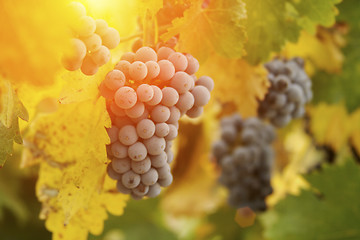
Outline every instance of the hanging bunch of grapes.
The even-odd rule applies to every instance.
[[[124,53],[114,69],[108,73],[99,88],[102,94],[107,100],[107,106],[112,122],[112,127],[107,130],[112,143],[108,147],[108,157],[112,160],[107,169],[109,176],[117,181],[117,187],[120,192],[131,195],[134,199],[140,199],[145,196],[154,197],[160,194],[161,188],[169,186],[173,180],[169,165],[173,159],[173,154],[171,150],[172,142],[178,135],[179,119],[184,115],[194,118],[202,115],[203,107],[210,101],[210,92],[215,85],[210,77],[204,76],[197,79],[194,75],[199,67],[199,63],[192,55],[176,52],[173,48],[162,46],[158,43],[158,48],[145,47],[133,48],[136,52]]]
[[[111,58],[110,49],[117,47],[120,42],[120,37],[118,32],[115,28],[109,27],[105,20],[99,19],[95,20],[91,17],[86,15],[86,10],[84,6],[77,2],[72,2],[69,6],[71,9],[72,15],[77,19],[69,26],[73,36],[71,40],[71,51],[63,56],[62,61],[63,65],[67,70],[72,71],[78,70],[80,68],[82,73],[86,75],[94,75],[102,65],[106,64]]]
[[[265,197],[272,193],[272,188],[270,182],[273,159],[273,152],[271,144],[275,137],[275,132],[272,126],[264,123],[258,118],[251,118],[243,119],[237,114],[221,119],[221,139],[214,143],[213,148],[213,155],[221,169],[220,183],[227,187],[229,191],[229,204],[237,208],[248,207],[255,211],[264,211],[266,208]]]

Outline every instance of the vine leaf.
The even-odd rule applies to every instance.
[[[207,8],[202,8],[202,1],[197,1],[188,9],[184,11],[184,17],[175,19],[172,23],[172,26],[160,37],[165,41],[179,34],[179,50],[183,52],[189,52],[202,62],[208,57],[211,52],[215,52],[223,56],[231,58],[238,58],[244,55],[243,45],[246,40],[246,35],[244,25],[244,21],[246,18],[245,4],[239,0],[228,0],[224,1],[211,1]]]
[[[349,135],[352,126],[348,124],[349,118],[348,114],[344,105],[342,104],[335,104],[331,105],[324,103],[322,103],[315,106],[309,107],[308,110],[311,119],[310,124],[310,129],[314,136],[316,142],[322,145],[327,145],[332,147],[335,151],[339,151],[347,142]]]
[[[346,37],[347,43],[343,50],[343,54],[345,58],[341,72],[337,74],[331,74],[320,71],[315,74],[313,78],[314,99],[313,101],[317,103],[319,102],[336,103],[340,101],[344,101],[348,110],[351,112],[358,108],[360,99],[360,88],[357,80],[360,78],[360,68],[358,67],[360,63],[360,49],[357,47],[360,40],[360,26],[358,16],[360,10],[360,6],[356,0],[346,0],[339,5],[340,15],[337,17],[339,22],[348,26],[349,32]]]
[[[334,23],[336,11],[334,5],[340,0],[321,0],[317,1],[305,0],[297,1],[298,3],[294,4],[295,1],[287,0],[286,1],[278,0],[271,1],[267,0],[245,0],[248,16],[246,27],[249,40],[246,45],[246,50],[248,54],[247,58],[251,64],[257,64],[267,60],[271,52],[279,52],[287,41],[296,42],[302,29],[314,29],[318,24],[328,26]]]
[[[359,239],[360,235],[358,224],[360,220],[360,207],[357,203],[359,198],[360,180],[360,170],[359,166],[355,164],[353,160],[349,160],[343,166],[327,166],[320,172],[304,176],[314,189],[302,191],[299,196],[289,195],[275,206],[260,217],[262,222],[265,227],[265,238],[271,240],[283,240],[288,239],[297,240],[310,239],[308,240],[323,239]]]
[[[299,1],[294,1],[294,7],[297,11],[299,15],[298,23],[306,30],[314,34],[316,31],[316,26],[321,25],[325,27],[331,27],[335,22],[335,17],[337,13],[337,8],[336,10],[335,5],[341,2],[343,0],[320,0],[316,1],[308,0],[303,0]]]
[[[235,105],[237,111],[239,111],[244,116],[257,116],[258,99],[263,99],[270,84],[266,77],[267,71],[261,66],[252,66],[243,60],[226,60],[223,58],[217,56],[213,56],[201,66],[199,73],[210,76],[214,79],[216,87],[214,89],[212,93],[212,98],[221,100],[222,103],[231,103]]]
[[[105,145],[110,141],[105,128],[110,126],[110,120],[105,107],[105,100],[96,98],[80,102],[73,102],[69,104],[61,104],[56,112],[39,116],[32,124],[29,134],[26,138],[27,147],[24,161],[41,163],[36,189],[37,196],[42,205],[41,218],[46,219],[46,228],[53,233],[53,239],[86,239],[89,231],[93,234],[101,234],[103,227],[103,223],[107,216],[106,210],[117,215],[122,214],[128,196],[117,193],[114,181],[108,178],[106,172],[107,157]]]
[[[0,169],[4,165],[8,157],[12,154],[14,141],[19,144],[22,144],[22,140],[19,127],[18,118],[28,121],[29,117],[27,111],[23,105],[18,98],[11,84],[6,80],[0,78]]]

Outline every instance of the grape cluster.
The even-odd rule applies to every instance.
[[[118,32],[115,28],[109,27],[105,20],[99,19],[95,20],[91,17],[86,15],[86,9],[81,3],[73,2],[70,5],[72,15],[75,16],[75,20],[70,27],[74,37],[71,40],[71,52],[64,54],[62,61],[64,67],[70,71],[74,71],[80,68],[85,75],[93,75],[98,71],[99,67],[107,63],[110,59],[111,55],[109,50],[114,48],[120,43],[120,37]]]
[[[131,195],[134,199],[140,199],[145,196],[154,197],[160,193],[162,187],[170,186],[173,179],[169,165],[173,159],[173,154],[171,150],[172,141],[177,137],[180,117],[185,114],[193,118],[200,116],[203,111],[203,106],[207,104],[210,99],[210,92],[215,85],[210,77],[204,76],[197,79],[194,75],[200,66],[198,62],[192,55],[179,53],[168,47],[161,47],[156,51],[149,47],[141,47],[134,52],[128,52],[123,54],[120,61],[115,65],[115,69],[109,72],[99,87],[100,92],[107,100],[108,111],[112,120],[112,127],[107,131],[112,143],[108,147],[108,155],[112,162],[108,167],[108,175],[117,181],[117,187],[120,192]]]
[[[273,151],[271,147],[271,143],[275,138],[275,132],[272,126],[264,123],[259,119],[254,117],[252,118],[243,119],[237,114],[222,119],[221,124],[221,139],[214,143],[212,153],[221,169],[221,175],[218,181],[229,189],[229,204],[237,208],[248,207],[255,211],[264,211],[266,208],[265,197],[273,192],[270,182],[272,162],[273,162]]]
[[[311,89],[312,83],[304,70],[304,61],[300,58],[295,58],[288,60],[282,60],[277,58],[266,64],[265,65],[269,73],[268,78],[270,81],[271,85],[267,94],[264,99],[260,103],[258,111],[259,116],[264,119],[269,119],[272,124],[277,127],[282,127],[286,125],[294,118],[298,118],[303,116],[305,112],[304,105],[312,99],[312,91]]]

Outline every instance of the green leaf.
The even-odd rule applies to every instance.
[[[335,22],[335,18],[336,10],[335,5],[341,2],[343,0],[302,0],[298,2],[294,1],[294,6],[297,11],[299,15],[299,19],[298,20],[301,27],[315,35],[317,23],[325,27],[331,27]]]
[[[338,74],[330,74],[323,72],[318,72],[313,78],[314,102],[317,103],[323,101],[330,103],[336,103],[340,101],[344,101],[349,111],[354,111],[359,106],[360,98],[360,85],[357,83],[360,78],[360,48],[358,47],[360,40],[360,22],[359,18],[360,10],[360,5],[358,0],[347,0],[339,5],[340,14],[337,21],[349,24],[349,32],[347,39],[348,44],[343,50],[343,52],[345,59],[342,72]]]
[[[296,42],[302,29],[313,30],[318,24],[328,26],[334,22],[335,11],[334,5],[341,0],[303,0],[299,1],[285,0],[245,0],[248,16],[246,27],[248,35],[248,41],[246,45],[247,60],[254,65],[267,60],[271,52],[279,52],[287,41]]]
[[[236,209],[231,208],[228,206],[224,206],[220,208],[214,213],[208,215],[205,223],[211,226],[212,232],[206,235],[201,238],[198,235],[196,239],[221,239],[225,240],[230,239],[255,240],[265,240],[262,236],[262,232],[263,230],[261,225],[259,221],[255,221],[254,225],[244,228],[240,227],[235,221]]]
[[[164,217],[161,213],[161,209],[159,209],[159,199],[147,199],[142,201],[131,200],[128,204],[123,215],[119,217],[110,215],[108,220],[105,222],[104,231],[102,235],[96,237],[90,234],[89,240],[108,239],[106,236],[111,234],[115,230],[116,230],[124,235],[126,239],[137,240],[146,239],[169,240],[173,240],[177,239],[174,233],[170,232],[165,226]]]
[[[305,177],[313,187],[313,191],[308,190],[304,191],[298,196],[289,196],[279,202],[275,207],[264,214],[260,219],[265,227],[265,237],[270,240],[301,240],[338,239],[360,239],[360,231],[359,227],[360,217],[360,207],[359,203],[360,193],[360,167],[350,160],[341,166],[327,166],[321,171]]]
[[[240,58],[244,53],[244,43],[246,39],[246,35],[244,27],[244,21],[246,17],[245,4],[240,0],[224,0],[222,1],[210,1],[210,5],[206,8],[201,7],[202,1],[197,1],[188,9],[184,13],[184,17],[175,19],[172,23],[173,25],[168,29],[166,33],[161,36],[162,40],[167,40],[179,34],[179,50],[183,52],[189,52],[193,55],[200,61],[204,61],[208,56],[214,52],[226,57],[233,58]]]
[[[0,79],[0,142],[0,168],[3,166],[8,157],[12,154],[14,141],[19,144],[22,144],[22,139],[20,133],[18,121],[19,117],[27,121],[29,117],[27,112],[25,108],[18,98],[10,83],[6,80]]]

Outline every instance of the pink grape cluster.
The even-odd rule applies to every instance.
[[[135,52],[124,53],[120,61],[116,64],[115,69],[109,72],[99,87],[100,92],[107,100],[108,111],[112,120],[112,127],[107,130],[112,143],[108,147],[108,155],[112,162],[108,167],[108,175],[117,181],[117,188],[121,193],[130,194],[135,199],[141,199],[145,196],[154,197],[160,194],[161,188],[169,186],[173,180],[170,167],[174,155],[171,150],[172,142],[178,135],[179,121],[180,117],[184,115],[194,118],[201,115],[204,107],[210,99],[210,92],[215,85],[211,77],[203,76],[198,79],[194,75],[199,68],[199,63],[192,55],[179,53],[168,47],[161,47],[156,51],[149,47],[141,47]]]
[[[115,28],[109,27],[105,20],[99,19],[95,20],[91,17],[86,15],[86,8],[80,3],[76,2],[72,2],[69,6],[72,13],[76,20],[75,20],[70,27],[74,37],[70,42],[72,51],[63,55],[62,59],[62,63],[65,68],[70,71],[74,71],[79,69],[86,75],[93,75],[98,71],[99,67],[107,63],[110,59],[111,55],[109,49],[115,48],[120,42],[120,37],[118,32]]]

